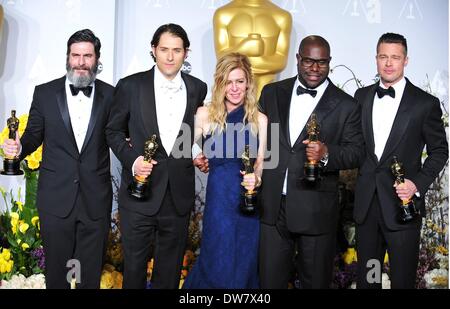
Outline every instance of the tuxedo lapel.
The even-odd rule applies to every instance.
[[[82,148],[80,153],[82,153],[87,145],[91,136],[92,136],[93,130],[94,128],[100,112],[104,103],[104,97],[101,91],[101,88],[99,87],[97,82],[96,81],[96,85],[94,97],[92,106],[90,118],[86,135],[83,144]]]
[[[282,142],[283,140],[290,149],[291,147],[289,125],[289,121],[290,107],[292,95],[293,88],[295,83],[296,77],[293,78],[289,79],[279,88],[277,96],[278,100],[277,104],[278,104],[279,115],[280,121],[280,129],[282,134],[284,138],[281,139]],[[272,104],[269,102],[265,104]]]
[[[79,153],[75,138],[71,124],[70,115],[69,113],[67,100],[64,81],[65,83],[65,78],[61,78],[61,83],[56,92],[56,99],[59,110],[65,127],[72,144],[74,147],[74,152],[78,154]]]
[[[189,116],[194,114],[196,113],[196,109],[197,107],[194,101],[195,99],[195,84],[193,83],[182,73],[182,77],[186,87],[187,101],[185,113],[183,119],[183,123],[189,123]]]
[[[364,139],[366,142],[366,147],[368,150],[368,155],[370,155],[374,161],[374,162],[378,162],[378,159],[375,154],[375,147],[373,127],[373,119],[372,115],[375,93],[376,89],[378,86],[378,84],[373,85],[368,91],[368,93],[365,97],[365,101],[360,103],[362,103],[362,128]]]
[[[412,88],[410,82],[407,80],[403,95],[396,115],[385,147],[379,163],[382,164],[386,160],[390,158],[394,155],[393,152],[397,145],[401,140],[406,131],[410,118],[412,107],[415,101],[412,92]]]
[[[339,101],[335,98],[337,97],[333,95],[336,91],[334,84],[329,80],[329,84],[327,88],[312,113],[316,114],[317,121],[320,127],[324,120],[337,105]],[[307,138],[306,124],[301,133],[295,142],[294,147],[298,145]],[[308,120],[309,122],[309,117]]]
[[[154,67],[149,71],[148,71],[140,87],[140,102],[142,122],[148,139],[153,134],[157,135],[159,145],[159,149],[164,152],[167,157],[167,153],[164,148],[160,139],[160,135],[157,117],[156,108],[155,98],[154,77]]]

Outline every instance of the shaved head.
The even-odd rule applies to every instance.
[[[330,46],[328,42],[323,37],[316,35],[312,35],[305,37],[301,42],[299,48],[299,53],[302,54],[307,46],[313,46],[324,47],[327,52],[329,56],[330,54]]]

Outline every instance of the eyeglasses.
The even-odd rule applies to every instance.
[[[324,68],[328,67],[331,58],[327,59],[314,59],[300,56],[301,59],[300,62],[304,67],[311,67],[315,64],[317,64],[319,68]]]

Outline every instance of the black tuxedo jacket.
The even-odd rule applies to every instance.
[[[313,234],[319,234],[329,232],[335,229],[338,215],[338,186],[339,170],[358,167],[363,156],[363,141],[360,125],[360,109],[355,100],[337,87],[330,81],[328,86],[314,111],[317,117],[320,127],[320,140],[327,145],[329,153],[329,159],[323,174],[323,178],[317,188],[308,188],[300,180],[304,175],[304,164],[306,160],[305,145],[301,142],[307,138],[306,127],[292,146],[290,142],[289,127],[289,114],[291,97],[296,77],[264,86],[259,102],[271,125],[268,128],[268,148],[273,152],[271,160],[277,155],[279,160],[277,167],[273,169],[263,169],[263,185],[260,199],[262,204],[262,222],[271,225],[275,224],[278,216],[286,169],[288,169],[286,205],[286,218],[288,228],[291,232]],[[273,126],[279,124],[279,134],[274,135]],[[275,152],[279,147],[279,155]]]
[[[109,145],[122,164],[122,180],[119,193],[119,206],[145,215],[154,215],[159,209],[169,183],[171,192],[177,212],[181,215],[188,213],[194,204],[195,192],[195,173],[191,155],[191,149],[194,136],[194,116],[198,107],[202,105],[207,92],[207,87],[205,83],[195,77],[182,73],[182,77],[186,86],[187,98],[187,103],[183,121],[189,128],[189,132],[181,130],[181,123],[172,125],[180,127],[179,137],[183,134],[190,137],[178,147],[188,155],[175,159],[171,150],[164,149],[159,137],[159,133],[155,102],[154,81],[154,68],[149,71],[138,73],[120,80],[116,87],[115,97],[110,119],[106,131]],[[135,160],[143,154],[145,141],[155,133],[158,137],[157,142],[159,146],[153,159],[159,163],[153,168],[149,184],[147,188],[149,197],[143,201],[138,200],[130,196],[127,189],[132,181],[132,166]],[[125,140],[128,136],[130,139],[130,143]]]
[[[397,220],[399,209],[398,205],[400,201],[393,187],[394,179],[391,170],[392,159],[395,154],[403,164],[405,171],[405,178],[410,179],[416,186],[420,194],[420,199],[416,200],[416,204],[425,216],[424,197],[429,187],[446,163],[448,156],[448,147],[445,130],[441,119],[442,113],[438,99],[415,86],[407,79],[404,93],[382,156],[378,161],[374,151],[374,140],[372,120],[372,111],[375,93],[378,83],[356,90],[355,97],[362,107],[362,125],[366,148],[366,157],[360,169],[355,191],[355,200],[354,217],[356,222],[360,224],[364,222],[374,194],[377,192],[384,220],[388,228],[394,230],[399,230],[416,226],[413,222],[409,224],[400,224]],[[425,144],[428,156],[422,165],[422,154]]]
[[[72,127],[67,102],[65,87],[66,76],[36,87],[34,93],[26,129],[21,139],[22,149],[20,159],[24,159],[28,155],[34,151],[43,143],[43,154],[38,183],[37,202],[38,209],[62,218],[68,216],[74,205],[77,196],[81,195],[85,203],[88,215],[93,219],[106,216],[111,212],[112,200],[112,189],[110,171],[110,158],[104,130],[108,119],[114,90],[112,86],[99,80],[95,80],[95,93],[87,133],[80,153],[78,149]]]

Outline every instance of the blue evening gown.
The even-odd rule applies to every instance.
[[[244,189],[241,185],[242,177],[239,171],[244,169],[241,158],[245,144],[250,144],[251,153],[255,156],[257,151],[258,138],[250,132],[249,126],[245,126],[244,130],[233,130],[233,124],[240,124],[240,129],[244,127],[242,123],[245,109],[241,106],[227,114],[227,129],[221,134],[208,135],[205,140],[204,151],[209,160],[209,173],[206,191],[206,201],[203,219],[203,227],[200,254],[192,270],[186,278],[183,288],[188,289],[204,289],[208,288],[229,289],[259,288],[258,270],[259,214],[249,216],[241,213],[239,207],[241,195]],[[227,152],[228,156],[224,157]]]

